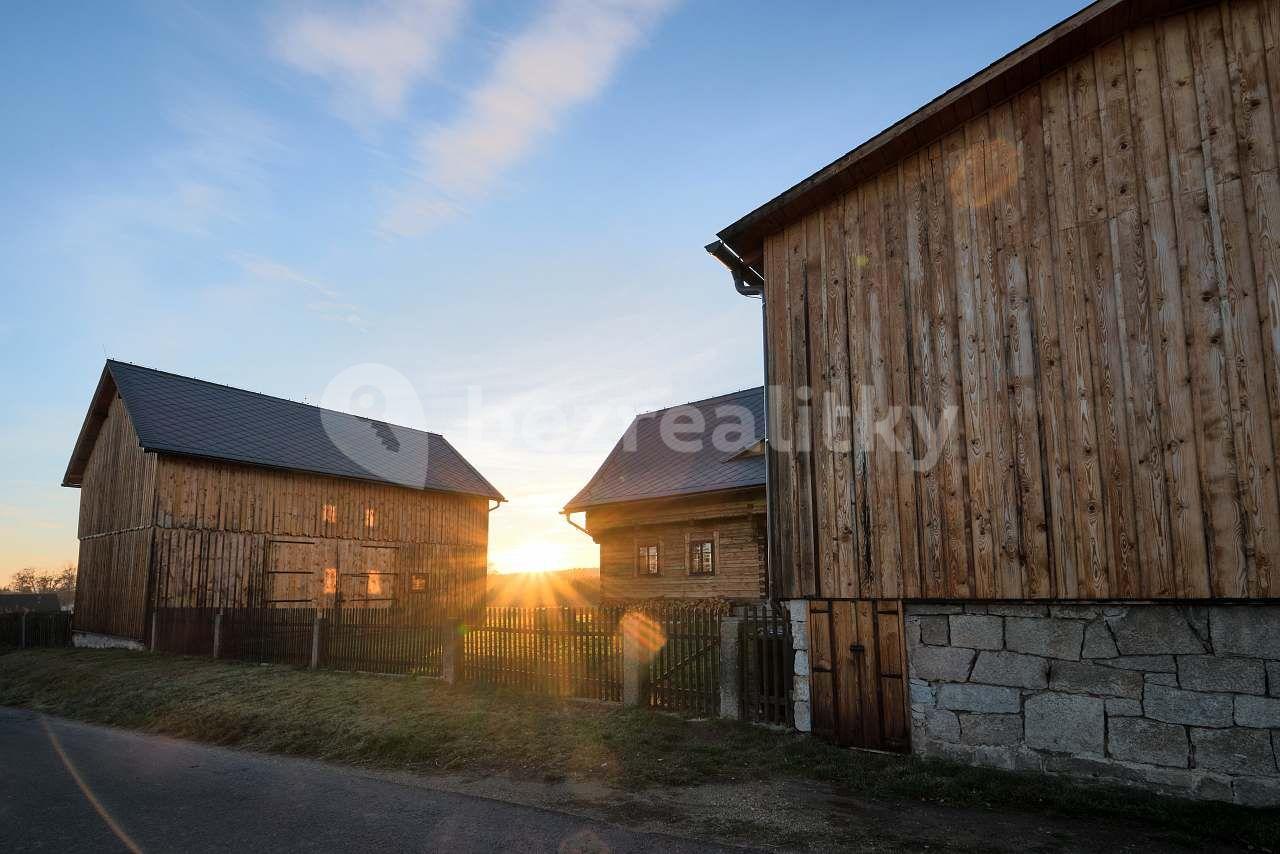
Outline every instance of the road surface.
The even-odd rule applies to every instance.
[[[412,779],[308,761],[260,755],[49,718],[28,711],[0,708],[0,846],[12,851],[90,852],[133,851],[316,851],[321,850],[481,852],[500,851],[623,854],[627,852],[706,852],[729,850],[665,835],[644,833],[546,810],[432,789]]]

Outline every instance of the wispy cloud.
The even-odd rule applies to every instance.
[[[285,22],[277,36],[276,47],[279,57],[302,71],[324,77],[333,85],[334,107],[340,116],[357,125],[401,116],[410,88],[436,68],[443,50],[456,33],[465,8],[464,0],[389,0],[371,8],[346,14],[306,12]]]
[[[331,287],[305,275],[289,266],[267,258],[241,253],[235,253],[230,257],[243,271],[260,280],[297,284],[313,289],[330,300],[337,299],[339,293]]]
[[[243,253],[234,253],[229,258],[249,276],[260,281],[297,285],[313,291],[322,298],[305,303],[308,311],[339,320],[363,332],[368,331],[370,324],[361,307],[353,303],[344,301],[338,290],[287,265],[271,259]]]
[[[602,93],[626,55],[640,43],[673,4],[675,0],[552,0],[550,6],[523,32],[510,41],[500,53],[489,77],[467,95],[463,109],[456,120],[423,133],[419,145],[423,184],[404,191],[382,223],[385,231],[402,235],[419,233],[457,215],[465,203],[483,197],[504,172],[555,131],[571,109]]]

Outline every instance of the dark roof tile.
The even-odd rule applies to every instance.
[[[503,501],[501,494],[439,434],[430,433],[214,383],[111,360],[106,367],[125,404],[142,446],[148,450],[393,484],[406,487],[477,495]]]
[[[765,464],[763,455],[739,455],[740,451],[763,439],[765,422],[763,386],[639,415],[589,482],[564,508],[568,512],[605,504],[759,486],[765,484]],[[696,450],[682,449],[663,439],[662,426],[664,419],[673,424],[676,418],[699,418],[705,426]],[[744,415],[750,418],[750,435],[737,436],[735,429]],[[713,440],[718,426],[730,441],[728,446],[717,447]],[[681,432],[677,438],[687,441],[696,438]]]

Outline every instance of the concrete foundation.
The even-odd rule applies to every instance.
[[[117,648],[143,652],[146,648],[141,642],[131,639],[95,633],[75,631],[72,636],[72,645],[79,648],[96,648],[100,649]]]

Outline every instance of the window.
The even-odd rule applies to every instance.
[[[428,591],[428,579],[426,573],[414,573],[411,575],[410,586],[411,592],[419,593]]]
[[[693,576],[709,576],[715,574],[715,548],[713,539],[692,539],[689,544],[689,554],[688,575]]]
[[[336,505],[332,504],[325,504],[323,507],[323,521],[328,524],[336,524]]]
[[[365,527],[371,529],[376,527],[376,511],[372,508],[365,508]]]
[[[323,592],[330,595],[335,594],[337,590],[337,568],[325,568],[323,572]]]
[[[367,583],[367,595],[371,597],[378,597],[383,595],[384,587],[382,575],[379,573],[369,573]]]
[[[660,575],[659,546],[655,543],[638,545],[636,569],[638,576],[656,576]]]

